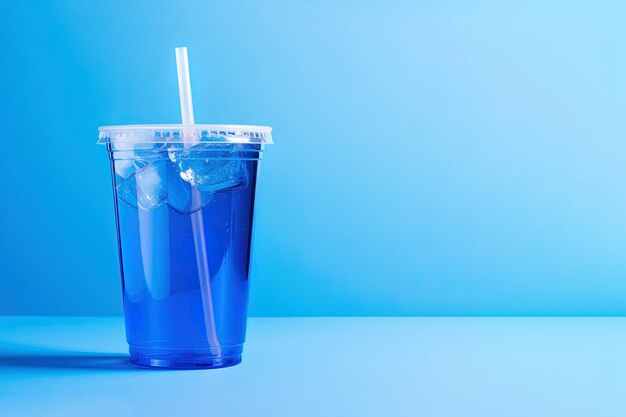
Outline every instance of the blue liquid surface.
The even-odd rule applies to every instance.
[[[119,244],[127,338],[131,352],[131,360],[142,365],[171,367],[226,366],[239,362],[245,335],[254,196],[257,160],[238,160],[245,177],[243,183],[230,189],[200,193],[193,188],[191,198],[203,207],[192,212],[183,212],[164,203],[148,210],[129,203],[120,194],[124,179],[115,176]],[[171,190],[168,199],[177,201]],[[208,267],[208,273],[204,272],[203,264]]]

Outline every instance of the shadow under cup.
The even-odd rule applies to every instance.
[[[130,348],[131,362],[144,366],[168,368],[210,368],[234,365],[240,362],[246,329],[255,188],[259,162],[265,144],[272,143],[270,128],[247,126],[198,125],[173,126],[125,126],[100,128],[100,142],[107,144],[112,169],[127,340]]]

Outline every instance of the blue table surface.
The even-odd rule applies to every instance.
[[[242,365],[214,370],[168,371],[138,369],[128,365],[122,317],[0,317],[0,416],[300,416],[625,416],[626,408],[626,318],[250,318]]]

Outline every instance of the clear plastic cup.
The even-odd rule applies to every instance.
[[[256,126],[212,125],[136,125],[100,127],[99,142],[107,145],[111,163],[127,337],[132,363],[145,366],[168,368],[214,368],[234,365],[240,362],[246,329],[255,188],[259,162],[265,145],[272,143],[271,128]]]

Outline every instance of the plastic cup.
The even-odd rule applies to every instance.
[[[240,363],[246,330],[255,190],[258,166],[265,145],[272,143],[271,128],[256,126],[212,125],[136,125],[100,127],[99,142],[107,145],[111,164],[127,339],[132,363],[143,366],[167,368],[216,368]]]

